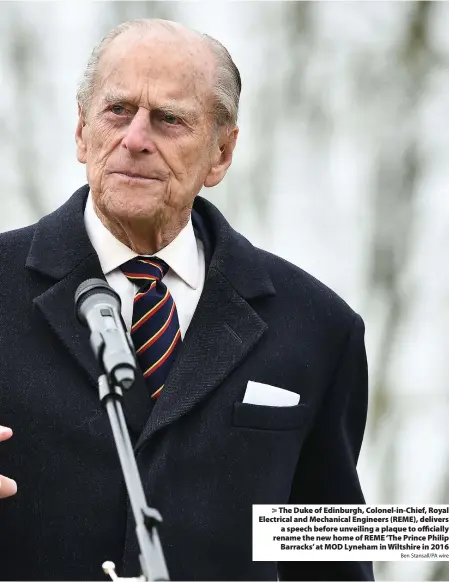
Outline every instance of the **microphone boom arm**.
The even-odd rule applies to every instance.
[[[162,523],[162,518],[158,511],[147,506],[143,489],[138,470],[121,403],[123,396],[122,390],[118,387],[111,388],[106,375],[101,375],[98,380],[99,396],[108,413],[123,472],[136,525],[136,533],[141,551],[139,558],[143,575],[138,578],[120,578],[115,575],[115,565],[111,562],[105,562],[102,566],[104,571],[109,574],[112,579],[118,581],[166,581],[170,580],[157,530],[157,526]]]

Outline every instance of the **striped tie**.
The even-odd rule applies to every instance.
[[[170,293],[162,279],[169,269],[168,265],[160,259],[154,257],[148,258],[138,256],[122,265],[121,269],[128,279],[140,287],[134,298],[133,313],[131,335],[136,351],[137,357],[152,398],[156,400],[164,386],[165,380],[181,346],[181,335],[176,306]]]

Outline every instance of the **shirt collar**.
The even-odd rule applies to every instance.
[[[105,275],[118,268],[124,263],[139,255],[113,236],[114,235],[102,224],[94,209],[90,191],[86,203],[84,218],[85,225],[89,239],[98,256],[102,270]],[[147,256],[156,256],[166,262],[173,271],[191,287],[196,289],[199,282],[199,261],[197,244],[190,215],[187,224],[169,244],[154,255],[143,255]]]

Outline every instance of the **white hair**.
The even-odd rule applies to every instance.
[[[227,49],[217,40],[206,34],[197,33],[215,56],[217,65],[216,72],[216,77],[213,89],[215,123],[217,127],[228,125],[235,126],[237,122],[239,101],[241,89],[241,81],[240,74]],[[87,113],[91,105],[98,73],[100,59],[111,42],[122,33],[137,28],[153,28],[157,25],[177,34],[182,27],[177,23],[160,19],[137,19],[124,22],[111,30],[92,51],[77,91],[77,101],[83,112]]]

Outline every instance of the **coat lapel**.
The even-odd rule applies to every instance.
[[[205,243],[206,258],[211,241],[213,249],[202,295],[184,339],[182,348],[146,425],[136,445],[136,451],[157,431],[173,422],[191,410],[226,378],[256,345],[268,327],[247,301],[258,297],[274,295],[275,291],[269,275],[260,261],[259,254],[249,242],[233,230],[218,210],[205,200],[197,196],[194,207],[203,220],[199,230]],[[208,226],[209,234],[204,232],[204,224]]]
[[[84,226],[83,213],[89,189],[85,186],[80,189],[58,210],[42,219],[37,226],[26,265],[27,268],[52,278],[53,282],[46,291],[34,299],[34,303],[41,312],[44,318],[61,343],[68,351],[85,373],[89,386],[98,391],[98,378],[101,373],[90,345],[88,328],[80,324],[75,314],[74,298],[77,287],[85,280],[91,278],[104,278],[98,258],[89,240]],[[136,384],[125,396],[124,405],[125,416],[129,427],[137,439],[149,415],[151,408],[151,402],[141,374],[137,374]]]
[[[269,275],[261,261],[259,252],[243,237],[234,231],[218,210],[200,196],[195,199],[194,210],[197,216],[196,229],[203,239],[208,269],[204,289],[183,343],[182,348],[151,414],[152,405],[142,374],[137,375],[136,383],[124,396],[124,413],[137,451],[155,432],[175,421],[191,410],[226,378],[255,346],[268,327],[248,302],[252,299],[274,295],[275,291]],[[98,258],[88,238],[83,219],[84,208],[89,190],[87,185],[81,188],[60,208],[40,221],[37,226],[26,264],[27,268],[50,277],[53,282],[46,291],[34,299],[35,304],[55,334],[85,373],[90,386],[96,390],[100,371],[91,349],[88,330],[77,321],[74,308],[74,295],[79,284],[89,278],[104,278]]]
[[[43,293],[35,298],[34,302],[64,347],[68,350],[85,372],[91,384],[96,385],[97,379],[101,372],[92,351],[89,341],[89,330],[79,323],[75,315],[74,298],[76,290],[80,283],[89,278],[102,278],[101,267],[99,271],[94,255],[89,255],[78,266],[65,277],[53,285]]]

